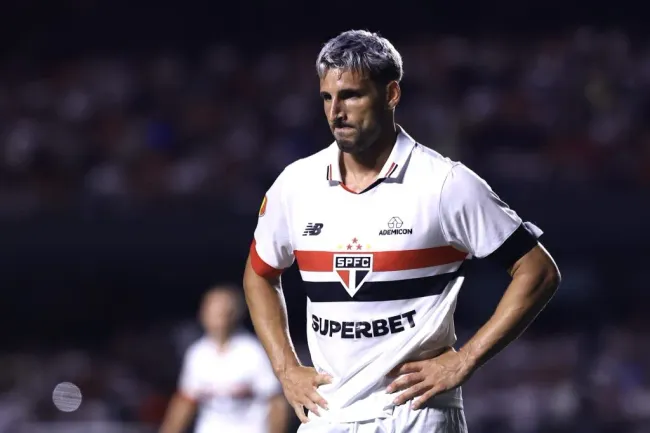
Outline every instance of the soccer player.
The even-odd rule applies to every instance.
[[[346,31],[325,44],[316,62],[324,111],[335,140],[327,149],[288,165],[267,192],[262,204],[244,276],[244,289],[252,320],[287,398],[302,422],[299,432],[466,432],[460,387],[478,368],[520,335],[553,296],[561,278],[553,259],[538,241],[542,230],[523,220],[496,195],[486,182],[461,163],[455,162],[416,142],[393,120],[401,96],[400,83],[403,74],[402,57],[387,39],[366,31]],[[473,258],[490,260],[513,277],[492,317],[458,351],[453,348],[456,338],[452,316],[463,280],[464,262]],[[301,365],[290,341],[279,275],[296,260],[307,294],[308,344],[315,369]]]
[[[288,408],[280,386],[272,370],[264,350],[255,337],[238,329],[237,325],[245,309],[244,301],[237,288],[221,284],[205,293],[198,315],[206,334],[190,346],[186,351],[181,372],[178,391],[171,401],[160,429],[160,433],[184,433],[194,417],[197,407],[199,412],[195,428],[196,433],[228,432],[233,433],[284,433],[287,427]]]

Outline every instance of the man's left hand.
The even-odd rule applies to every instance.
[[[413,410],[418,409],[428,400],[436,395],[453,389],[463,384],[470,376],[473,370],[467,357],[452,348],[431,359],[406,363],[399,365],[389,373],[388,377],[397,377],[387,388],[388,394],[404,390],[394,401],[397,406],[401,405],[412,399],[418,397],[412,404]]]

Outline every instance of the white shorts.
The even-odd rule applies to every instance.
[[[391,416],[374,420],[346,423],[332,423],[324,420],[312,419],[299,427],[298,433],[467,433],[467,427],[463,409],[451,408],[447,409],[425,408],[418,410],[411,410],[408,404],[396,408]]]

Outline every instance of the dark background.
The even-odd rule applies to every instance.
[[[314,61],[324,41],[352,27],[377,31],[392,40],[405,59],[404,95],[396,118],[418,141],[472,167],[521,215],[546,231],[542,241],[559,263],[564,279],[560,292],[523,338],[478,373],[464,390],[468,418],[472,432],[650,432],[650,369],[647,273],[650,209],[650,45],[641,6],[607,3],[520,2],[399,4],[264,2],[133,2],[118,1],[8,2],[1,7],[0,120],[0,281],[2,291],[0,431],[17,432],[88,431],[90,421],[121,431],[145,432],[155,428],[174,388],[181,351],[199,334],[193,321],[201,293],[217,281],[240,281],[261,198],[283,166],[332,142],[319,102]],[[455,317],[461,342],[488,318],[507,283],[507,276],[479,261],[473,263]],[[294,268],[284,278],[292,328],[300,353],[304,356],[304,293]],[[85,394],[82,409],[71,414],[57,412],[51,401],[52,388],[60,381],[76,382]]]

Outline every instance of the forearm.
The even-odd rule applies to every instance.
[[[515,272],[510,284],[492,316],[460,350],[467,361],[467,368],[473,371],[479,368],[517,338],[534,320],[553,296],[559,285],[559,274],[554,270],[543,272]]]
[[[288,406],[286,401],[282,395],[278,395],[271,398],[269,406],[269,413],[268,418],[269,426],[268,433],[286,433],[288,421]]]
[[[158,433],[181,433],[185,432],[191,421],[196,409],[196,403],[195,403],[180,395],[175,395],[172,399],[166,412],[164,419]]]
[[[247,263],[244,278],[244,291],[252,322],[257,335],[269,358],[275,373],[279,378],[287,368],[300,365],[299,361],[292,344],[289,333],[285,302],[283,297],[279,280],[271,282],[257,275],[252,268],[249,259]]]

